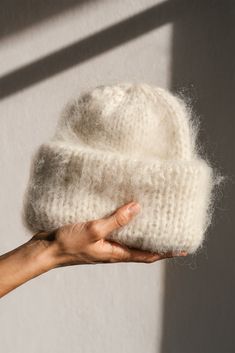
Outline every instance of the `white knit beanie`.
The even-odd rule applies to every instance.
[[[209,164],[199,156],[196,150],[195,139],[196,135],[190,111],[183,100],[164,89],[146,84],[121,83],[97,87],[82,93],[79,97],[72,100],[63,109],[54,134],[50,141],[41,145],[35,154],[32,163],[28,186],[24,196],[23,219],[26,226],[33,231],[49,231],[68,223],[82,222],[100,218],[112,213],[118,207],[130,201],[140,202],[141,211],[130,223],[112,232],[108,238],[132,247],[159,252],[182,250],[193,253],[202,245],[209,222],[209,209],[212,187],[213,172]]]

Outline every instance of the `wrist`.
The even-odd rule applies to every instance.
[[[42,266],[45,270],[46,271],[50,270],[58,266],[57,254],[56,235],[56,231],[58,230],[55,230],[51,232],[40,232],[34,235],[32,239],[30,241],[34,247],[35,249],[35,253],[36,261],[38,262],[39,266]]]
[[[26,246],[29,251],[29,258],[33,259],[35,263],[36,266],[38,267],[39,271],[46,272],[54,268],[56,264],[55,265],[55,261],[52,248],[51,243],[44,239],[36,238],[33,237],[27,244],[26,242]]]
[[[33,278],[46,272],[55,267],[55,265],[52,248],[42,239],[36,235],[32,237],[29,241],[3,255],[0,256],[0,297],[1,297],[13,289]]]

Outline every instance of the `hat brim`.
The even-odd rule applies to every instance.
[[[140,203],[141,211],[130,223],[112,232],[108,238],[132,247],[146,250],[164,252],[169,251],[184,250],[190,253],[195,252],[202,243],[207,225],[207,213],[210,200],[212,181],[212,169],[203,159],[195,159],[187,161],[177,160],[141,159],[137,157],[123,155],[107,151],[97,151],[82,145],[70,145],[66,143],[49,142],[41,145],[33,161],[32,170],[25,199],[24,210],[24,217],[27,227],[33,231],[48,231],[68,223],[82,222],[103,217],[111,213],[120,206],[130,201],[136,201]]]

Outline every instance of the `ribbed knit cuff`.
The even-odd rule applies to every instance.
[[[108,215],[120,206],[130,201],[139,201],[141,208],[140,213],[132,219],[130,223],[114,231],[109,235],[110,239],[123,243],[129,246],[152,251],[168,251],[185,250],[189,253],[194,253],[202,243],[207,225],[207,212],[209,204],[212,181],[212,170],[202,159],[194,159],[190,161],[177,160],[171,161],[153,160],[141,160],[133,156],[129,158],[120,154],[89,149],[84,146],[53,142],[42,144],[34,158],[29,185],[25,195],[24,208],[24,218],[26,226],[33,231],[51,230],[67,223],[81,222],[99,218]]]

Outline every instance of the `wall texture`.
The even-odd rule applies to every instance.
[[[160,1],[152,0],[110,1],[97,0],[91,1],[58,1],[56,9],[52,1],[43,1],[23,0],[20,7],[17,1],[6,1],[1,11],[0,86],[1,105],[0,134],[0,167],[1,193],[0,252],[5,252],[25,242],[30,236],[22,226],[20,216],[22,197],[27,181],[31,156],[36,147],[51,136],[62,107],[70,97],[77,95],[81,89],[104,83],[127,80],[151,82],[167,88],[169,84],[170,47],[172,26],[165,17]],[[33,280],[12,292],[1,300],[0,329],[0,345],[2,353],[60,352],[81,353],[155,352],[160,349],[164,280],[163,264],[116,264],[108,265],[72,267],[56,269]],[[145,10],[155,5],[151,12]]]
[[[194,258],[188,257],[183,266],[177,266],[171,263],[167,264],[165,281],[163,337],[161,352],[166,353],[231,353],[235,351],[234,321],[235,317],[235,306],[234,302],[235,292],[235,264],[234,259],[235,239],[234,235],[235,223],[234,215],[235,207],[235,167],[234,161],[235,153],[235,107],[234,103],[235,81],[235,67],[234,63],[235,47],[235,2],[231,0],[222,1],[218,0],[200,0],[196,1],[178,1],[178,7],[181,13],[173,22],[171,80],[171,89],[176,90],[184,88],[191,97],[193,108],[201,122],[201,130],[199,139],[206,148],[206,154],[216,168],[227,177],[226,182],[216,195],[217,199],[212,226],[207,235],[207,241],[202,251]]]
[[[3,298],[0,304],[0,349],[2,353],[46,353],[50,352],[89,353],[233,353],[235,349],[233,327],[235,308],[233,302],[235,291],[234,279],[235,269],[233,256],[234,242],[234,162],[234,111],[233,94],[235,86],[234,65],[234,23],[235,6],[233,0],[127,0],[43,0],[2,0],[0,15],[0,171],[0,210],[1,214],[0,231],[0,254],[10,250],[28,240],[31,235],[23,228],[20,212],[23,194],[28,179],[30,162],[33,151],[53,133],[60,111],[68,99],[79,94],[80,90],[100,84],[119,81],[144,81],[175,90],[183,90],[191,97],[194,110],[200,117],[202,130],[199,137],[206,147],[209,159],[229,177],[229,181],[221,193],[220,201],[217,205],[213,227],[209,230],[208,239],[202,252],[198,256],[152,264],[103,264],[96,266],[88,265],[56,269],[30,281]]]

